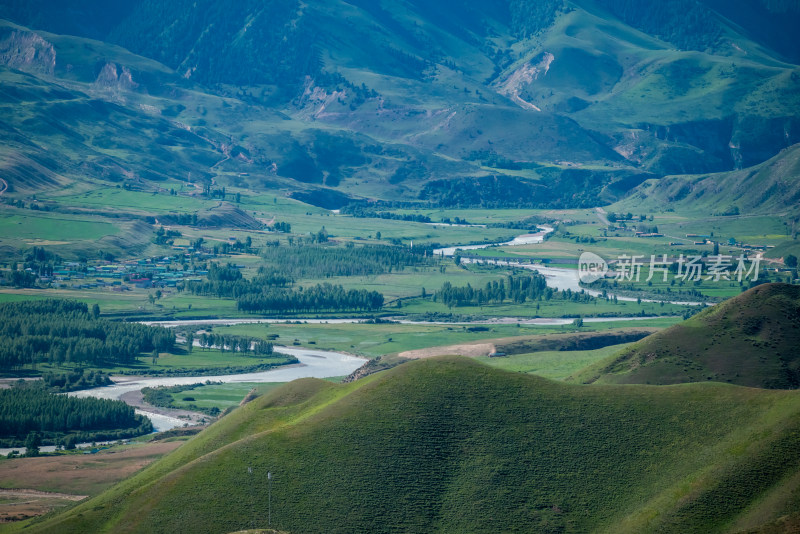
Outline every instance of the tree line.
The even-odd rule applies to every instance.
[[[200,346],[206,349],[213,348],[218,348],[223,353],[227,351],[244,354],[244,355],[251,354],[255,356],[264,356],[271,355],[274,349],[273,344],[267,341],[258,338],[225,334],[203,333],[196,338],[190,332],[187,336],[187,345],[190,351],[193,341],[197,339]]]
[[[340,285],[321,284],[305,289],[290,289],[298,278],[320,278],[338,276],[356,276],[375,275],[402,270],[410,266],[432,265],[436,261],[428,249],[391,246],[357,246],[349,244],[343,247],[322,245],[288,246],[281,245],[265,247],[260,254],[265,263],[259,267],[257,276],[249,280],[245,279],[240,270],[233,265],[211,264],[206,280],[187,283],[186,288],[192,294],[236,299],[240,310],[252,312],[279,313],[330,311],[374,311],[383,307],[384,297],[376,291],[356,290],[345,291]]]
[[[372,207],[366,206],[360,203],[351,203],[341,208],[340,213],[352,216],[358,218],[375,218],[391,220],[398,220],[411,222],[428,223],[432,222],[431,217],[420,214],[400,214],[388,211],[381,211]]]
[[[258,275],[251,280],[244,279],[240,270],[230,263],[224,265],[212,263],[209,267],[208,275],[206,280],[187,283],[186,289],[196,295],[212,296],[220,298],[237,298],[245,294],[261,292],[264,288],[277,287],[285,287],[294,283],[294,278],[286,274],[280,273],[271,269],[267,269],[263,266],[259,268]]]
[[[51,392],[65,392],[74,391],[109,385],[113,383],[108,375],[100,370],[88,369],[81,369],[77,370],[62,372],[44,372],[41,379]]]
[[[9,388],[0,390],[0,442],[5,446],[19,446],[35,432],[44,444],[58,444],[68,434],[74,434],[73,439],[89,441],[130,437],[152,432],[152,424],[147,417],[135,414],[134,408],[121,401],[104,399],[74,397],[49,393],[44,383],[20,381]],[[35,438],[31,438],[30,442],[35,442]]]
[[[340,285],[334,285],[325,282],[305,289],[291,290],[274,288],[258,293],[243,295],[236,300],[239,311],[275,314],[310,312],[367,311],[377,311],[383,306],[384,298],[382,294],[376,291],[361,290],[354,289],[346,290]]]
[[[545,277],[537,272],[529,275],[517,276],[512,275],[502,279],[488,282],[484,288],[474,288],[469,284],[460,287],[454,286],[449,282],[445,282],[439,291],[435,293],[433,299],[444,304],[450,308],[454,307],[493,305],[507,303],[522,304],[528,301],[536,301],[557,299],[575,301],[586,301],[591,300],[591,296],[583,292],[574,292],[570,290],[560,291],[547,287]]]
[[[324,245],[308,246],[289,246],[267,247],[262,249],[261,256],[265,263],[265,267],[298,278],[317,278],[339,276],[361,276],[382,274],[402,270],[407,267],[424,265],[430,262],[431,252],[419,246],[414,248],[384,245],[371,245],[357,246],[349,242],[346,246],[328,246]]]
[[[167,328],[147,326],[135,323],[114,322],[99,318],[100,308],[96,305],[91,309],[84,303],[66,300],[43,300],[26,302],[0,304],[0,364],[0,370],[18,369],[25,365],[35,365],[39,363],[94,365],[98,366],[133,363],[142,352],[171,350],[175,341],[175,334]]]

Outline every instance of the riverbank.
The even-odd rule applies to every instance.
[[[226,383],[235,382],[288,382],[301,378],[326,378],[350,375],[368,360],[353,355],[340,352],[306,349],[294,347],[276,347],[276,351],[295,356],[301,363],[297,365],[287,366],[261,372],[213,376],[150,377],[112,377],[113,385],[73,392],[69,394],[80,397],[90,397],[122,400],[137,399],[136,392],[140,392],[143,387],[186,385],[209,381]],[[163,431],[191,424],[184,416],[188,414],[175,414],[170,411],[150,406],[142,402],[140,406],[136,406],[136,412],[148,417],[157,431]]]
[[[120,395],[119,399],[131,406],[145,412],[187,421],[185,423],[191,426],[200,425],[207,425],[213,418],[199,412],[195,412],[181,409],[167,408],[155,406],[144,401],[142,390],[130,391]]]

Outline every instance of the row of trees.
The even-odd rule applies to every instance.
[[[120,431],[129,437],[152,432],[152,424],[148,418],[135,414],[134,408],[121,401],[91,398],[80,398],[49,393],[42,382],[24,382],[20,381],[9,388],[0,390],[0,441],[9,446],[16,446],[34,432],[40,435],[45,443],[53,443],[64,435],[73,432],[81,432],[80,437],[95,439],[103,439],[107,436],[120,436]]]
[[[44,300],[4,304],[0,305],[0,363],[0,370],[20,368],[24,365],[47,362],[56,364],[73,363],[97,366],[132,363],[142,352],[167,351],[174,347],[175,334],[169,329],[132,323],[113,322],[99,318],[99,308],[95,305],[91,311],[85,303],[65,300]]]
[[[575,301],[587,301],[592,297],[583,292],[557,291],[547,287],[545,277],[537,273],[525,276],[508,276],[507,278],[488,282],[484,288],[474,288],[469,284],[459,287],[454,286],[449,282],[445,282],[437,293],[433,297],[435,301],[441,302],[450,308],[464,306],[478,306],[507,303],[522,304],[530,300],[546,300],[559,299]]]
[[[265,288],[278,287],[286,287],[295,282],[291,276],[263,267],[259,268],[258,275],[251,280],[244,279],[240,270],[231,264],[221,265],[212,263],[209,267],[209,271],[206,280],[188,283],[186,289],[196,295],[212,296],[220,298],[237,298],[246,294],[262,292]]]
[[[307,312],[366,311],[378,311],[384,304],[384,296],[377,291],[359,290],[354,289],[346,290],[340,285],[333,285],[326,283],[316,285],[304,290],[270,289],[258,294],[249,294],[241,296],[237,301],[238,310],[249,312],[279,314]]]
[[[269,246],[262,249],[261,255],[266,264],[259,267],[257,276],[250,280],[245,279],[239,269],[231,264],[210,266],[207,279],[187,284],[186,289],[193,294],[237,299],[240,310],[256,312],[290,313],[294,312],[359,310],[374,311],[383,306],[383,295],[374,291],[343,290],[340,286],[325,284],[302,290],[293,291],[289,289],[298,278],[317,278],[339,276],[357,276],[374,275],[402,270],[409,266],[426,265],[436,260],[424,250],[393,246],[357,246],[350,244],[344,247],[323,245],[301,246]]]
[[[252,337],[210,333],[202,333],[197,339],[201,347],[206,349],[213,348],[219,348],[222,353],[227,351],[244,354],[252,354],[256,356],[265,356],[273,353],[273,344],[264,340]],[[195,338],[193,334],[187,335],[187,344],[190,348]]]
[[[412,222],[429,223],[433,222],[430,217],[422,214],[400,214],[388,211],[381,211],[369,206],[359,203],[351,203],[341,208],[340,213],[359,218],[375,218],[393,220],[398,220]]]
[[[428,263],[431,254],[425,254],[425,249],[417,247],[413,250],[407,247],[380,245],[372,245],[356,246],[350,243],[346,246],[289,246],[267,247],[262,250],[261,256],[265,262],[265,268],[278,271],[297,278],[316,278],[338,276],[358,276],[373,275],[402,270],[410,266],[418,266]]]
[[[43,383],[47,386],[50,391],[59,392],[65,392],[93,388],[112,384],[110,377],[105,373],[99,370],[87,369],[62,372],[47,372],[43,373],[42,378]]]

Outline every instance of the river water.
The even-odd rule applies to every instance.
[[[513,246],[542,243],[546,235],[554,231],[554,228],[546,225],[540,225],[542,231],[530,234],[524,234],[516,237],[510,241],[502,243],[488,243],[472,245],[462,245],[442,248],[433,250],[434,255],[448,256],[453,256],[457,250],[477,250],[500,246]]]
[[[275,351],[294,356],[299,360],[300,364],[280,367],[272,370],[260,372],[228,375],[193,377],[137,377],[129,379],[118,377],[114,385],[101,387],[69,393],[77,397],[91,397],[109,399],[118,399],[126,393],[140,390],[145,387],[185,385],[209,381],[228,383],[255,382],[259,383],[274,382],[288,382],[296,379],[309,377],[324,378],[349,375],[365,363],[366,359],[339,352],[303,349],[303,348],[275,346]],[[162,431],[186,425],[186,421],[181,419],[143,410],[137,409],[137,413],[145,415],[151,419],[156,430]]]
[[[584,291],[590,295],[597,297],[601,296],[603,292],[583,288],[580,283],[577,269],[572,269],[552,267],[547,267],[540,264],[532,264],[509,260],[503,260],[464,258],[463,263],[484,263],[502,265],[517,268],[527,269],[536,271],[545,276],[548,287],[562,291],[570,290],[574,292]],[[475,245],[457,246],[435,249],[434,254],[450,257],[455,255],[456,251],[476,250],[502,246],[515,246],[542,243],[548,234],[554,231],[552,227],[545,225],[540,225],[542,231],[532,234],[523,234],[510,241],[502,243],[487,243]],[[677,305],[698,306],[710,303],[690,301],[664,301],[663,302]],[[635,302],[639,299],[616,295],[617,300],[622,301]],[[644,302],[658,303],[663,301],[656,299],[641,299]],[[610,299],[614,297],[613,293],[608,295]]]
[[[185,385],[208,381],[229,383],[240,382],[286,382],[305,377],[325,378],[348,375],[365,363],[365,359],[344,353],[289,347],[275,347],[275,351],[296,356],[301,364],[282,367],[264,372],[214,376],[191,377],[117,378],[115,385],[74,392],[72,396],[118,399],[126,393],[139,390],[145,387]],[[492,262],[512,267],[535,270],[546,277],[548,286],[560,290],[584,291],[598,297],[600,292],[581,288],[576,270],[543,266],[503,260],[463,260],[477,262]],[[226,319],[160,321],[148,321],[143,324],[171,327],[186,325],[225,325],[296,322],[296,318],[230,318]],[[475,250],[498,246],[513,246],[542,243],[548,233],[554,230],[549,226],[541,226],[542,232],[521,235],[508,242],[448,247],[434,250],[435,255],[454,256],[457,250]],[[398,320],[405,324],[496,324],[517,323],[527,325],[569,325],[574,319],[560,318],[526,318],[506,317],[467,323],[444,323]],[[186,425],[186,421],[178,418],[138,409],[137,413],[145,415],[151,419],[156,430],[162,431]],[[364,322],[359,318],[337,319],[302,319],[302,323],[317,324],[343,324]],[[614,317],[610,318],[585,318],[584,323],[593,323],[650,319],[641,317]],[[699,305],[701,302],[673,302],[674,304]],[[638,299],[617,296],[618,300],[634,301]],[[648,302],[656,301],[641,299]]]

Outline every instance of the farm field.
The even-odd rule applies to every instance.
[[[0,522],[35,516],[70,506],[81,500],[102,492],[180,446],[182,441],[173,440],[154,442],[138,442],[127,445],[119,445],[91,454],[81,452],[36,458],[0,459],[0,513]]]
[[[41,212],[34,213],[0,213],[0,233],[5,239],[12,238],[30,246],[39,244],[44,246],[48,245],[55,246],[70,244],[79,241],[94,241],[117,233],[121,231],[111,223],[94,220],[88,217],[64,215]]]

